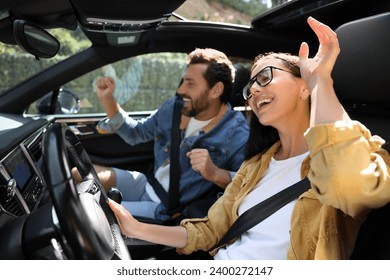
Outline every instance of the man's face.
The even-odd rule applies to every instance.
[[[182,96],[184,102],[183,106],[182,113],[183,114],[190,117],[195,117],[198,119],[202,119],[202,113],[205,113],[209,107],[210,102],[209,95],[209,88],[206,80],[203,75],[207,68],[207,64],[194,64],[188,66],[183,76],[183,81],[178,90],[178,94]]]

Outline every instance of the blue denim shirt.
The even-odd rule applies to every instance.
[[[239,168],[244,159],[244,150],[249,134],[249,128],[246,120],[242,112],[232,110],[231,105],[227,103],[228,109],[217,124],[207,132],[201,131],[199,135],[187,137],[183,139],[184,131],[182,131],[182,139],[180,147],[180,159],[181,173],[180,182],[181,204],[184,205],[199,197],[213,187],[213,183],[204,179],[199,173],[194,171],[186,154],[189,151],[195,148],[203,148],[207,149],[214,164],[220,168],[231,171],[231,178]],[[122,110],[115,116],[103,124],[105,128],[115,132],[129,144],[133,145],[154,140],[154,172],[170,157],[171,131],[171,126],[174,102],[174,98],[166,101],[155,111],[148,117],[140,120],[136,120],[128,116],[126,112]],[[156,218],[165,216],[165,207],[161,202],[157,209]]]

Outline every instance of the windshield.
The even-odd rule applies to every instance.
[[[48,30],[51,34],[59,40],[61,45],[59,53],[54,58],[37,60],[34,56],[28,54],[16,45],[12,45],[0,44],[0,50],[1,72],[2,80],[0,84],[0,95],[12,87],[26,79],[59,62],[76,53],[88,48],[91,44],[84,34],[79,28],[74,31],[66,30],[68,29],[56,28],[58,29]]]

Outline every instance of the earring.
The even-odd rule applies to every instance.
[[[307,89],[306,88],[302,90],[302,93],[300,97],[302,100],[306,100],[308,96],[309,95],[304,93]]]

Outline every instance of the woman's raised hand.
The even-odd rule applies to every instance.
[[[301,74],[310,89],[318,82],[318,78],[330,78],[334,66],[337,58],[340,52],[339,44],[336,33],[328,26],[311,17],[309,17],[307,21],[309,25],[317,36],[319,43],[319,47],[317,53],[313,58],[309,58],[309,47],[307,43],[303,42],[301,45],[299,52],[299,63]]]

